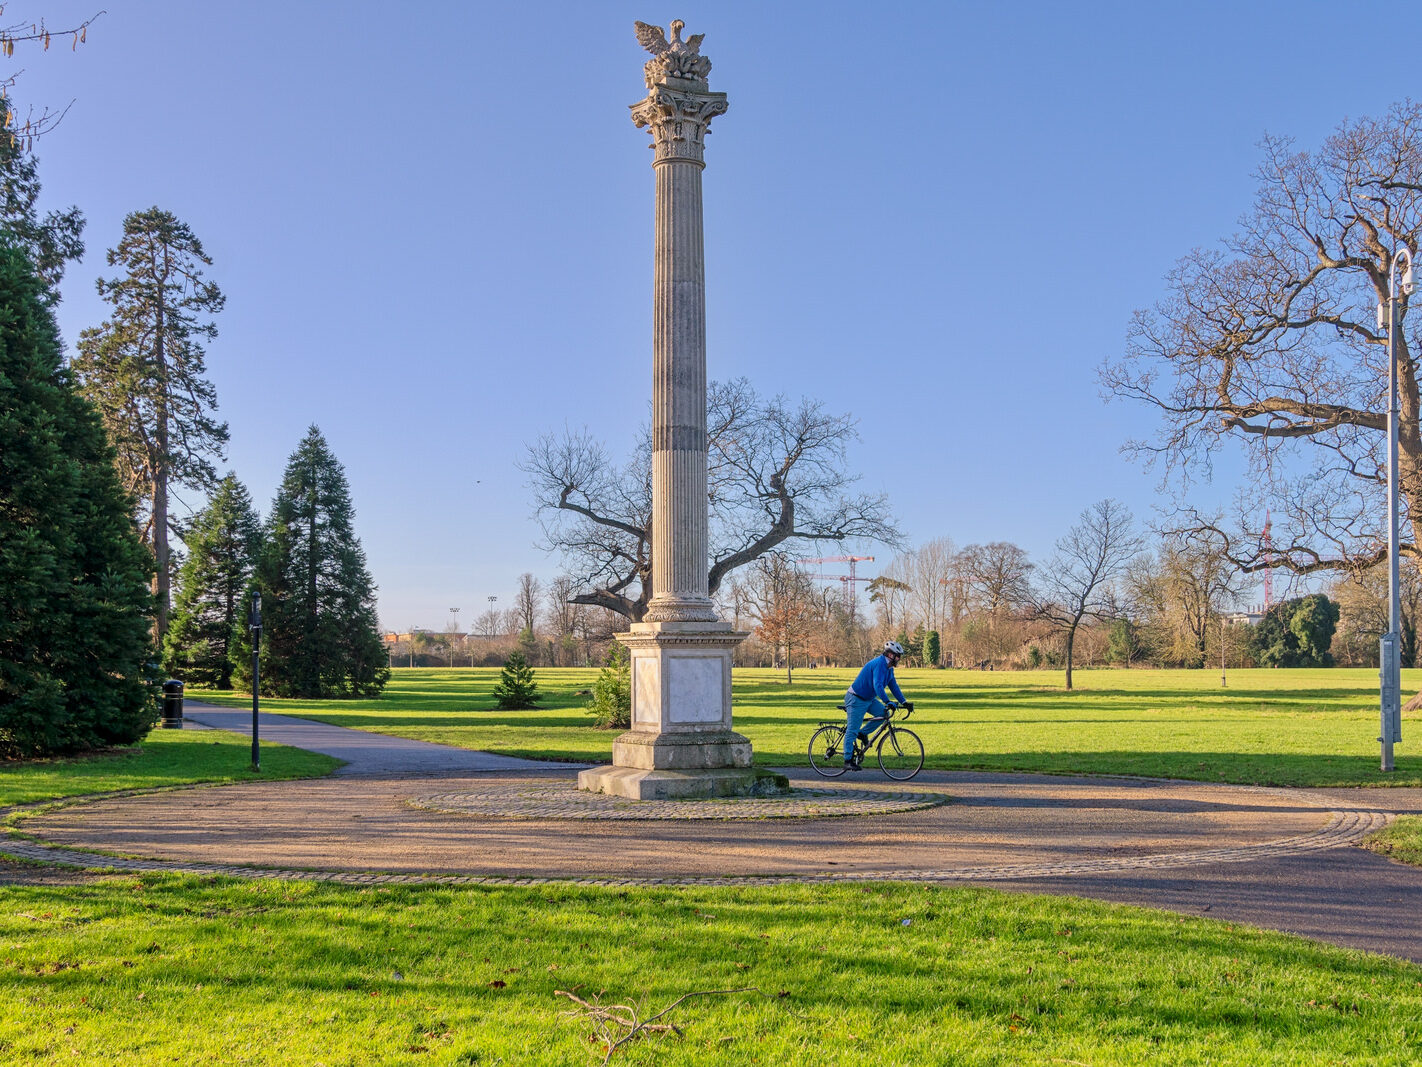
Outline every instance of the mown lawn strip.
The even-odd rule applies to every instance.
[[[1394,773],[1378,770],[1376,670],[1230,670],[1226,688],[1211,671],[1081,670],[1075,691],[1062,690],[1060,672],[899,671],[902,685],[918,708],[908,724],[924,738],[927,767],[1071,774],[1119,774],[1276,786],[1422,785],[1422,758],[1400,750]],[[495,668],[453,669],[396,669],[384,697],[373,701],[263,700],[266,709],[399,736],[531,758],[595,763],[609,761],[614,732],[594,729],[579,692],[592,686],[594,669],[538,668],[537,679],[546,701],[535,711],[499,711],[490,695],[499,673]],[[756,762],[769,767],[807,766],[805,747],[818,720],[831,719],[854,672],[834,669],[798,670],[787,687],[783,671],[745,669],[735,671],[735,727],[754,742]],[[200,699],[241,706],[249,699],[241,694],[194,693]],[[1406,671],[1404,686],[1422,685],[1422,671]]]

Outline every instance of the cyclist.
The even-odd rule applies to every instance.
[[[844,757],[846,770],[859,770],[861,765],[855,757],[855,741],[858,736],[867,739],[888,717],[881,714],[884,705],[894,703],[887,693],[891,690],[898,703],[909,706],[894,678],[894,668],[904,654],[903,646],[896,641],[891,640],[885,643],[882,654],[869,661],[862,669],[845,694],[847,724],[844,736]]]

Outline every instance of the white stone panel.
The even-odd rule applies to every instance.
[[[633,726],[650,725],[655,726],[661,722],[661,693],[660,664],[657,656],[634,656],[632,661],[633,671]]]
[[[724,661],[723,657],[689,656],[669,656],[666,661],[667,671],[669,720],[675,723],[721,723],[724,713]]]

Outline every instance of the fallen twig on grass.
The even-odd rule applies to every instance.
[[[658,1023],[660,1019],[690,998],[751,992],[763,992],[757,987],[743,987],[734,989],[695,991],[683,994],[670,1004],[645,1020],[640,1019],[637,1007],[626,1004],[601,1004],[599,995],[588,1001],[567,990],[555,990],[555,996],[565,997],[580,1006],[581,1010],[572,1010],[560,1013],[565,1016],[586,1018],[593,1025],[596,1037],[607,1047],[603,1065],[608,1064],[616,1050],[635,1038],[648,1033],[674,1032],[678,1036],[684,1036],[681,1028],[671,1023]]]

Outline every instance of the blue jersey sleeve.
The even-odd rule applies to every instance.
[[[893,669],[889,668],[887,672],[887,680],[888,686],[896,696],[899,703],[906,703],[906,699],[897,684],[894,674]]]

